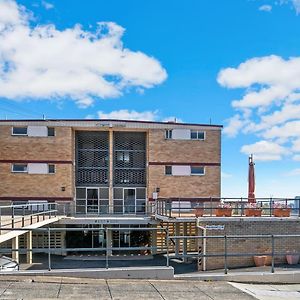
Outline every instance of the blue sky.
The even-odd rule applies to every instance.
[[[89,1],[69,0],[57,1],[23,0],[18,1],[0,0],[0,118],[39,118],[44,114],[49,118],[118,117],[157,120],[166,120],[176,118],[185,122],[221,124],[225,126],[222,144],[222,195],[239,197],[247,194],[247,153],[254,153],[256,162],[257,195],[261,197],[293,197],[300,194],[298,182],[300,178],[300,107],[298,93],[300,86],[300,0],[277,1],[259,0],[197,1],[158,0],[146,1],[131,0]]]

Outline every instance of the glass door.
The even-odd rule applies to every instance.
[[[96,188],[87,188],[87,214],[98,214],[99,206],[98,193],[98,189]]]
[[[135,214],[135,210],[136,194],[135,189],[129,189],[131,188],[125,189],[124,187],[124,213],[131,214]]]

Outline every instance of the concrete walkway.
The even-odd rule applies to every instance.
[[[231,285],[239,289],[260,300],[279,300],[283,299],[296,300],[300,300],[300,284],[287,284],[283,285],[267,284],[253,284],[235,283],[231,283]]]
[[[56,298],[63,299],[90,299],[113,300],[122,299],[139,300],[143,299],[152,300],[160,299],[169,300],[183,299],[188,300],[192,299],[203,300],[230,300],[234,299],[245,300],[255,299],[254,297],[239,289],[225,282],[201,282],[165,280],[166,281],[146,280],[115,280],[71,278],[35,277],[33,282],[31,277],[8,277],[0,280],[0,299],[52,299]]]

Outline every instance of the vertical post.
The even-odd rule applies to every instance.
[[[26,247],[27,245],[26,260],[27,264],[32,264],[32,232],[30,229],[26,235]]]
[[[51,271],[51,246],[50,237],[51,239],[50,227],[48,227],[48,270]]]
[[[109,132],[109,177],[109,213],[112,214],[113,214],[113,131],[110,127]]]
[[[108,231],[109,231],[107,227],[105,228],[106,234],[106,268],[107,270],[109,266],[108,257],[108,243],[109,245]]]
[[[12,217],[12,228],[14,228],[14,216],[15,218],[14,213],[14,207],[12,204],[12,215],[11,213]]]
[[[175,257],[179,257],[180,245],[180,241],[179,239],[175,239]],[[176,222],[175,225],[175,236],[179,236],[180,234],[180,227],[178,222]]]
[[[167,228],[166,244],[167,248],[167,259],[166,263],[167,265],[165,266],[169,267],[169,228]]]
[[[210,197],[210,215],[211,217],[213,213],[212,202],[212,197]]]
[[[270,197],[269,206],[270,214],[269,214],[271,218],[272,214],[272,197]]]
[[[183,262],[186,263],[187,261],[187,256],[186,258],[187,252],[187,238],[184,238],[183,241],[183,253],[184,257],[183,258]],[[183,235],[186,236],[187,236],[187,224],[185,221],[183,224]]]
[[[151,250],[151,254],[153,255],[157,254],[157,230],[152,230],[152,234],[151,245],[152,249]]]
[[[179,198],[179,218],[181,215],[181,198]]]
[[[16,236],[16,237],[12,239],[12,259],[16,261],[18,264],[19,262],[19,236]]]
[[[25,213],[25,209],[23,205],[22,207],[22,227],[26,226],[25,225],[24,223]]]
[[[227,274],[228,272],[227,256],[227,237],[228,236],[224,235],[224,252],[225,250],[224,255],[224,273]]]
[[[271,273],[274,273],[274,261],[275,259],[274,254],[275,250],[274,243],[275,245],[274,240],[274,235],[271,235],[272,252],[272,260],[271,269]]]

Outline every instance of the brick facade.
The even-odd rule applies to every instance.
[[[211,219],[207,219],[200,222],[200,226],[213,225],[225,225],[224,230],[207,230],[207,236],[240,235],[284,235],[296,233],[300,231],[300,221],[297,219],[263,218],[237,218],[233,221],[226,218],[220,221]],[[258,253],[262,254],[267,253],[271,253],[272,247],[271,238],[244,238],[234,239],[228,238],[227,248],[229,253],[245,253]],[[291,238],[275,238],[275,242],[274,246],[275,252],[280,254],[275,255],[275,263],[282,263],[286,262],[285,255],[286,251],[295,251],[300,252],[300,238],[289,237]],[[227,257],[228,268],[232,268],[254,266],[253,254],[247,257]],[[224,239],[207,239],[206,249],[207,254],[224,254]],[[224,269],[224,257],[211,257],[206,259],[207,270],[218,269]],[[202,235],[203,233],[200,229],[199,234]]]

